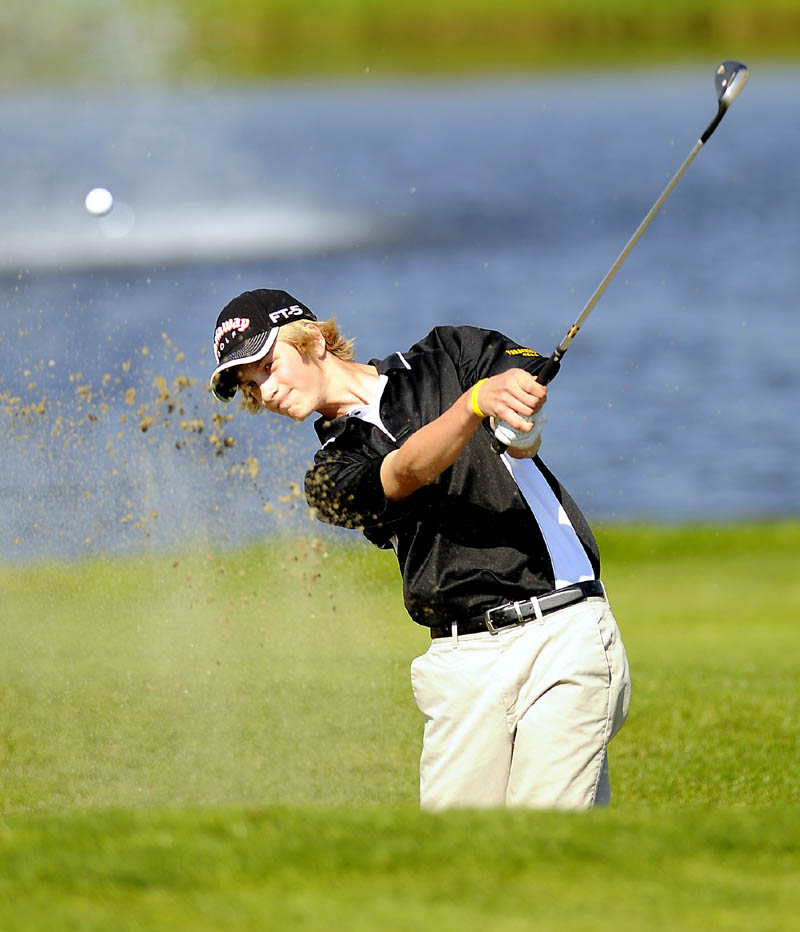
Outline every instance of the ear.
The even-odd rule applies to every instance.
[[[314,322],[306,321],[305,325],[312,338],[311,350],[314,357],[318,359],[323,359],[327,354],[327,346],[325,338],[318,326]]]

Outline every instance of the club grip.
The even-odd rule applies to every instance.
[[[560,362],[554,356],[550,356],[547,360],[542,368],[536,374],[536,378],[539,383],[546,386],[558,373],[560,366]]]

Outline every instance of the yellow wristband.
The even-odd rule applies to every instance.
[[[477,401],[478,390],[482,383],[488,380],[485,378],[480,380],[473,386],[471,394],[471,402],[472,408],[475,414],[482,419],[486,418],[487,416],[480,408]]]

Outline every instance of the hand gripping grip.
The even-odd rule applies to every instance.
[[[515,445],[513,442],[518,436],[525,439],[520,448],[526,448],[534,444],[540,434],[546,419],[540,416],[536,418],[532,417],[528,419],[534,422],[534,428],[528,433],[518,432],[506,422],[501,420],[496,423],[492,445],[492,449],[497,455],[504,453],[508,446]],[[554,355],[548,358],[544,365],[536,374],[537,381],[543,385],[547,385],[555,376],[558,372],[560,367],[560,360]]]

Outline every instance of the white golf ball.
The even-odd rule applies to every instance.
[[[107,189],[100,187],[90,190],[85,199],[85,206],[87,211],[94,216],[104,216],[110,212],[114,205],[113,197]]]

